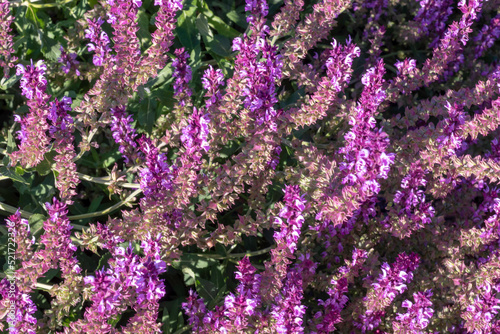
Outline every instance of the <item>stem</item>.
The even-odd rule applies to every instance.
[[[224,256],[216,254],[191,253],[191,255],[202,257],[222,260],[223,259],[227,259],[242,258],[246,256],[251,257],[260,255],[268,253],[271,250],[276,246],[274,245],[273,245],[266,248],[259,250],[251,252],[239,253],[231,254],[227,256]]]
[[[21,210],[12,206],[0,202],[0,211],[8,212],[9,213],[14,214],[18,211],[20,211],[22,219],[23,218],[29,218],[32,214],[32,213],[27,211]]]
[[[78,173],[79,179],[84,180],[96,183],[102,184],[109,185],[113,183],[114,182],[110,181],[109,176],[107,177],[95,177],[87,175],[80,173]],[[126,188],[135,189],[139,189],[140,185],[136,183],[129,183],[119,182],[118,180],[117,184],[122,187]]]
[[[126,198],[118,203],[104,210],[96,212],[78,215],[70,216],[68,216],[69,221],[70,220],[77,220],[96,217],[109,214],[116,210],[131,200],[137,195],[143,192],[140,188],[132,193]]]

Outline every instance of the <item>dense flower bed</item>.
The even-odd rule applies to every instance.
[[[500,44],[500,0],[335,0],[305,1],[99,0],[0,1],[0,104],[3,124],[0,133],[0,209],[5,215],[1,231],[0,331],[8,333],[500,333]]]

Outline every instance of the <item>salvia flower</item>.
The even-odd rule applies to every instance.
[[[0,46],[0,68],[3,68],[4,77],[9,77],[9,69],[13,67],[17,59],[14,55],[13,41],[13,37],[11,33],[12,30],[11,25],[14,20],[14,16],[10,12],[9,1],[5,0],[0,0],[0,39],[2,42]]]
[[[475,298],[473,303],[468,306],[466,310],[462,315],[462,317],[466,322],[465,326],[469,332],[478,333],[494,333],[493,328],[500,329],[495,324],[495,318],[500,309],[500,299],[496,297],[500,291],[500,284],[491,284],[486,282],[481,286],[479,295]]]
[[[77,58],[77,53],[67,53],[64,49],[62,45],[60,48],[61,54],[59,58],[58,57],[58,62],[62,64],[61,67],[64,73],[68,74],[70,71],[74,71],[77,76],[79,76],[80,72],[78,68],[79,61],[75,59]]]
[[[237,288],[236,294],[230,293],[225,299],[223,313],[225,317],[222,323],[224,329],[234,333],[244,332],[247,328],[252,316],[257,315],[261,302],[260,293],[261,276],[256,274],[256,270],[251,264],[247,256],[238,262],[236,277],[240,282]]]
[[[301,274],[293,270],[287,274],[286,281],[280,294],[276,296],[274,306],[273,304],[271,314],[276,321],[276,332],[281,334],[304,333],[304,328],[302,324],[306,309],[306,306],[302,305],[303,293]]]
[[[189,155],[195,154],[199,160],[199,155],[201,151],[208,152],[210,147],[208,139],[209,133],[209,119],[208,114],[202,115],[201,111],[195,107],[193,109],[193,113],[190,118],[188,125],[182,129],[181,141],[186,149],[186,153]]]
[[[43,61],[44,60],[40,60],[33,66],[33,60],[31,60],[31,65],[23,66],[25,65],[19,64],[15,67],[17,67],[16,75],[22,75],[20,82],[20,87],[22,91],[22,95],[29,99],[37,98],[38,99],[42,99],[46,90],[47,82],[45,78],[45,72],[47,68]]]
[[[500,39],[500,13],[493,18],[491,20],[489,25],[484,25],[479,34],[474,38],[474,41],[477,45],[475,49],[475,57],[481,57],[488,48],[492,47],[496,40]]]
[[[371,68],[362,76],[362,82],[365,87],[358,103],[355,109],[355,115],[350,117],[349,124],[353,126],[350,131],[345,135],[346,143],[345,147],[340,149],[340,153],[344,154],[345,161],[340,164],[340,168],[346,176],[341,182],[353,185],[358,185],[362,193],[366,195],[376,194],[381,190],[377,178],[387,178],[390,165],[393,164],[395,155],[391,153],[384,152],[390,143],[386,133],[380,129],[376,129],[376,122],[374,117],[377,113],[377,109],[386,96],[382,86],[384,82],[382,77],[385,72],[384,66],[381,59],[376,67]]]
[[[414,20],[417,24],[416,26],[422,36],[432,34],[433,36],[437,36],[431,45],[435,44],[446,28],[446,24],[447,18],[453,13],[453,1],[449,0],[419,0],[420,8]]]
[[[182,106],[186,105],[188,98],[192,95],[192,91],[189,87],[189,83],[192,78],[192,72],[191,67],[186,63],[189,58],[189,54],[183,49],[185,48],[175,49],[174,54],[178,57],[174,59],[172,63],[173,69],[173,73],[172,75],[175,80],[173,85],[174,93],[174,97],[178,100],[180,105]]]
[[[117,106],[111,109],[111,129],[113,138],[118,145],[119,143],[119,150],[124,159],[125,163],[133,162],[140,157],[138,150],[138,145],[136,141],[137,137],[136,131],[132,126],[133,120],[132,115],[128,114],[123,106]]]
[[[190,289],[189,291],[189,295],[186,299],[186,302],[182,303],[182,307],[185,313],[188,317],[188,321],[191,326],[194,333],[205,333],[204,329],[207,327],[203,322],[203,317],[208,313],[204,302],[203,298],[199,298],[197,294],[194,290]]]
[[[147,199],[156,200],[162,199],[168,196],[173,187],[172,182],[174,178],[175,170],[175,166],[170,166],[167,161],[167,158],[165,154],[159,154],[158,150],[151,140],[145,137],[141,137],[139,140],[139,147],[145,157],[146,163],[146,167],[140,171],[140,185]]]
[[[56,186],[60,192],[60,197],[68,204],[73,204],[71,199],[76,193],[75,188],[80,182],[78,177],[76,164],[73,160],[76,155],[75,148],[73,142],[74,138],[73,134],[74,128],[73,119],[68,113],[71,109],[72,99],[69,97],[63,97],[60,101],[56,99],[51,103],[47,118],[51,123],[49,129],[49,134],[54,140],[54,148],[58,155],[54,158],[55,164],[54,170],[58,172],[56,180]]]
[[[71,231],[72,227],[67,217],[67,205],[54,198],[52,203],[45,203],[46,208],[50,218],[44,223],[44,229],[45,233],[40,238],[41,243],[45,245],[46,255],[54,261],[58,261],[63,275],[68,277],[75,274],[78,274],[82,271],[78,264],[78,260],[74,254],[77,248],[71,241]]]
[[[352,278],[356,276],[358,271],[365,261],[367,257],[367,252],[361,249],[354,249],[352,257],[352,261],[346,261],[347,265],[343,266],[338,269],[338,275],[331,280],[331,284],[327,291],[329,298],[325,300],[318,300],[318,305],[324,308],[316,313],[312,319],[316,322],[314,334],[326,334],[335,331],[335,325],[342,321],[340,314],[345,307],[348,301],[348,297],[346,295],[348,291],[348,285]]]
[[[34,316],[34,314],[38,309],[28,293],[23,293],[16,285],[15,281],[11,283],[7,278],[3,278],[0,282],[0,294],[2,297],[1,303],[4,310],[10,310],[11,305],[14,305],[14,318],[7,316],[9,321],[12,325],[9,329],[8,333],[13,334],[37,334],[37,320]],[[13,285],[14,289],[11,288]]]
[[[88,50],[90,52],[94,51],[93,62],[95,66],[103,66],[105,60],[107,56],[111,50],[109,46],[109,38],[107,34],[101,29],[101,25],[105,22],[101,17],[96,20],[88,20],[88,27],[85,31],[85,38],[90,39],[91,42],[87,44]]]
[[[360,315],[359,322],[353,323],[356,327],[360,328],[363,333],[368,330],[372,330],[378,327],[384,314],[384,309],[391,304],[397,295],[402,293],[407,289],[407,285],[413,278],[413,272],[419,265],[420,259],[417,254],[413,253],[409,255],[405,253],[400,253],[393,264],[383,263],[381,268],[382,272],[372,285],[373,289],[369,291],[367,295],[363,299],[366,309],[364,313]]]
[[[405,176],[401,182],[401,190],[396,191],[394,198],[395,206],[391,208],[391,213],[388,214],[393,217],[390,228],[393,234],[401,237],[408,237],[414,231],[423,228],[425,224],[429,224],[434,216],[435,211],[430,202],[426,202],[425,191],[419,188],[426,187],[425,172],[419,164],[412,164],[409,174]]]
[[[265,298],[274,298],[277,291],[281,288],[282,280],[286,277],[288,270],[288,266],[294,257],[294,254],[297,249],[297,243],[299,239],[304,218],[302,213],[305,209],[305,204],[304,195],[300,195],[301,189],[297,186],[285,186],[284,207],[280,210],[279,217],[275,217],[275,226],[279,227],[279,231],[274,231],[274,237],[276,244],[276,248],[271,251],[271,260],[265,264],[266,269],[263,275],[263,280],[267,282],[264,286],[270,289],[275,289],[272,291],[261,290],[261,295]]]
[[[431,290],[427,290],[424,292],[413,293],[414,303],[408,300],[405,300],[402,305],[405,309],[406,307],[408,312],[403,314],[399,313],[396,317],[396,321],[393,321],[393,325],[394,333],[402,333],[400,334],[408,333],[423,334],[428,333],[423,330],[427,327],[434,313],[432,308],[433,304],[430,299],[433,295]]]
[[[209,109],[213,106],[217,104],[217,102],[221,100],[222,94],[220,88],[224,83],[224,75],[220,69],[214,69],[210,64],[208,69],[204,71],[203,77],[201,78],[202,82],[203,88],[207,90],[205,97],[207,97],[206,104],[206,108]]]
[[[459,127],[465,123],[465,114],[463,110],[463,106],[455,104],[451,105],[448,101],[445,106],[449,114],[449,118],[445,119],[442,123],[443,129],[443,134],[436,139],[438,143],[440,148],[446,148],[449,155],[455,154],[456,150],[462,145],[463,139],[459,134]]]

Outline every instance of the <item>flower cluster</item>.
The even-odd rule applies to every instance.
[[[90,39],[91,42],[87,44],[88,51],[90,52],[94,51],[93,62],[94,66],[103,66],[103,65],[111,50],[109,46],[110,41],[108,35],[102,30],[101,25],[105,22],[101,17],[96,20],[88,20],[88,27],[85,31],[85,38]]]
[[[11,304],[15,306],[14,310],[15,310],[13,325],[9,329],[9,333],[16,334],[37,334],[37,320],[34,316],[34,314],[38,309],[28,293],[24,293],[16,286],[14,286],[14,290],[11,290],[11,283],[4,277],[0,282],[0,294],[3,298],[0,302],[5,309],[10,309]],[[3,329],[3,325],[0,325],[0,329]],[[2,317],[3,318],[7,313],[6,311]]]
[[[434,217],[435,211],[430,202],[426,202],[425,192],[419,187],[425,187],[427,183],[425,176],[426,172],[419,165],[413,164],[410,168],[409,174],[405,176],[401,182],[401,188],[404,190],[397,190],[394,199],[394,204],[388,216],[384,221],[386,224],[391,216],[391,221],[388,227],[393,234],[401,238],[410,236],[412,232],[422,228],[431,222],[431,218]]]
[[[175,80],[173,86],[174,92],[174,96],[178,99],[180,107],[186,105],[186,100],[192,95],[192,91],[189,87],[189,83],[192,78],[192,74],[191,67],[187,65],[187,61],[189,58],[189,54],[185,52],[184,48],[179,48],[181,49],[176,49],[174,53],[176,57],[172,63],[173,69],[173,73],[172,75]]]
[[[59,102],[56,98],[51,104],[47,118],[51,123],[49,130],[49,134],[55,140],[53,145],[58,155],[54,158],[55,164],[54,168],[58,173],[56,181],[56,186],[60,192],[60,198],[64,200],[67,204],[73,204],[71,198],[76,195],[75,189],[79,183],[76,164],[73,160],[76,155],[75,148],[73,142],[74,138],[73,133],[74,129],[73,118],[67,113],[71,111],[72,98],[64,97]]]
[[[224,84],[224,75],[220,69],[214,69],[210,64],[208,68],[204,73],[202,79],[202,84],[204,89],[207,90],[205,97],[207,97],[206,104],[207,109],[213,108],[216,104],[222,97],[219,87]]]
[[[392,303],[397,294],[401,294],[407,289],[407,285],[413,278],[413,273],[419,265],[420,259],[417,254],[413,253],[409,255],[405,253],[400,253],[391,267],[387,262],[383,263],[381,268],[382,272],[372,285],[373,289],[368,292],[367,296],[363,299],[366,310],[359,318],[359,322],[355,322],[355,326],[361,329],[363,333],[367,331],[376,329],[380,324],[385,308]]]
[[[22,75],[20,82],[20,87],[23,95],[28,98],[29,114],[22,118],[18,115],[15,115],[15,121],[20,123],[21,129],[18,133],[18,138],[21,143],[18,151],[11,154],[11,158],[13,163],[20,159],[22,165],[31,167],[37,165],[44,159],[44,155],[49,149],[48,145],[50,140],[46,133],[48,129],[47,119],[48,109],[47,102],[50,97],[45,91],[47,86],[47,81],[45,77],[46,66],[42,60],[38,61],[35,65],[31,59],[31,65],[25,66],[21,64],[17,64],[17,75]]]
[[[20,83],[20,87],[24,96],[28,99],[43,99],[47,85],[47,81],[45,77],[45,73],[47,69],[46,65],[41,59],[35,64],[33,64],[33,60],[31,60],[31,64],[26,66],[19,64],[16,67],[16,75],[22,76]]]
[[[11,25],[14,20],[14,16],[10,14],[9,2],[6,0],[0,0],[0,40],[2,40],[2,44],[0,47],[0,67],[3,68],[3,77],[9,77],[9,71],[11,67],[13,67],[17,59],[14,55],[13,41],[13,37],[11,34],[12,29]]]
[[[64,73],[68,74],[70,71],[74,71],[74,73],[78,76],[80,76],[80,72],[78,68],[79,66],[79,61],[75,59],[77,58],[77,54],[75,53],[67,53],[64,49],[62,45],[60,48],[61,54],[58,60],[58,62],[62,64],[61,67]]]
[[[402,305],[405,308],[407,308],[407,313],[402,314],[398,313],[396,319],[393,323],[393,328],[396,333],[407,333],[409,332],[417,334],[423,334],[427,332],[423,331],[429,324],[430,320],[434,314],[434,310],[432,308],[433,304],[430,299],[433,295],[431,290],[427,290],[424,292],[418,292],[413,294],[414,303],[408,300],[405,300]]]
[[[209,130],[209,119],[207,114],[202,115],[200,110],[193,108],[193,113],[190,120],[188,125],[182,129],[181,141],[186,149],[186,154],[192,155],[199,160],[199,154],[202,150],[208,152],[209,148],[210,148],[208,140]]]
[[[352,127],[350,131],[345,135],[346,145],[339,152],[343,154],[346,161],[340,164],[340,168],[346,175],[341,182],[353,185],[357,184],[363,194],[377,194],[380,190],[380,185],[376,180],[380,178],[387,178],[390,166],[394,161],[395,154],[384,152],[390,143],[386,133],[376,130],[376,121],[374,117],[377,112],[377,108],[386,96],[382,88],[383,81],[382,77],[385,72],[383,62],[380,60],[376,67],[371,68],[362,76],[362,82],[365,87],[358,103],[355,109],[355,115],[350,117],[349,123]]]
[[[123,106],[118,106],[111,109],[111,118],[112,116],[111,129],[113,138],[118,145],[119,143],[119,150],[123,157],[125,162],[128,163],[135,161],[136,159],[140,157],[137,151],[138,147],[136,140],[137,135],[135,130],[132,126],[133,120],[132,115],[128,114]]]
[[[0,209],[12,214],[0,231],[9,242],[4,249],[16,278],[15,290],[5,279],[0,282],[0,320],[4,321],[13,301],[17,306],[10,332],[121,333],[125,334],[191,331],[201,334],[278,333],[500,333],[500,143],[499,0],[418,0],[354,0],[283,1],[282,9],[267,0],[247,0],[242,7],[204,1],[186,2],[184,11],[181,0],[101,0],[60,7],[17,3],[11,15],[12,3],[0,0],[0,64],[5,76],[0,83],[0,106],[14,113],[14,126],[0,130],[2,186]],[[7,77],[16,60],[17,76]],[[82,44],[93,54],[80,55]]]
[[[142,136],[139,140],[139,147],[145,158],[146,163],[146,167],[140,171],[140,185],[146,197],[145,200],[150,199],[153,201],[164,198],[172,189],[172,180],[173,180],[176,167],[168,165],[166,154],[159,154],[157,148],[150,139]]]
[[[466,322],[465,326],[469,332],[482,333],[494,333],[500,329],[500,321],[494,319],[500,309],[500,299],[496,297],[500,291],[500,286],[497,284],[486,283],[480,287],[480,294],[475,298],[473,303],[468,306],[466,310],[462,315],[462,317]]]

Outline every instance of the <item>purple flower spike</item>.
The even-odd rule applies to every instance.
[[[281,294],[278,295],[275,300],[275,304],[273,305],[271,314],[276,321],[276,332],[281,334],[302,333],[304,332],[304,328],[302,325],[306,307],[300,303],[303,298],[303,292],[301,275],[295,271],[290,271],[288,275]]]
[[[88,20],[89,25],[85,32],[85,38],[90,39],[91,43],[87,44],[89,52],[95,51],[93,58],[93,62],[95,66],[103,66],[105,60],[108,54],[111,50],[109,46],[109,38],[107,34],[103,30],[102,32],[101,26],[104,22],[102,18],[98,18],[97,20]]]
[[[34,98],[38,99],[42,99],[46,90],[47,82],[44,76],[47,68],[43,61],[44,60],[40,60],[33,66],[33,60],[31,60],[31,65],[24,66],[20,64],[17,65],[16,75],[22,75],[20,82],[20,86],[22,90],[23,95],[30,100]]]
[[[199,156],[202,150],[208,152],[210,146],[208,141],[209,129],[209,118],[207,114],[203,115],[200,113],[202,112],[195,107],[194,106],[192,115],[188,125],[182,129],[181,141],[186,149],[186,154],[194,154],[197,160],[199,160]]]
[[[427,290],[424,292],[413,293],[414,303],[406,299],[401,306],[407,308],[407,313],[404,314],[398,313],[396,320],[393,324],[394,333],[408,333],[423,334],[427,333],[424,329],[428,326],[430,318],[433,316],[434,310],[432,309],[433,303],[429,300],[432,296],[432,290]]]
[[[132,126],[133,120],[132,115],[128,114],[123,106],[118,106],[111,109],[112,122],[111,127],[113,138],[118,145],[119,143],[119,150],[124,159],[125,163],[133,162],[140,157],[140,152],[137,152],[138,147],[136,140],[137,135],[135,130]]]
[[[64,49],[62,45],[60,48],[61,54],[58,60],[58,62],[62,64],[61,69],[62,69],[64,73],[68,74],[70,71],[74,71],[77,76],[81,75],[80,74],[78,67],[79,62],[80,61],[76,60],[77,55],[76,53],[72,53],[68,54]]]
[[[186,63],[189,58],[189,54],[185,52],[184,48],[179,48],[181,49],[176,49],[174,54],[178,57],[173,60],[172,65],[174,69],[172,75],[175,79],[173,86],[174,92],[174,97],[178,99],[181,106],[186,105],[187,99],[192,95],[192,91],[189,87],[189,83],[192,78],[192,74],[191,67]]]

